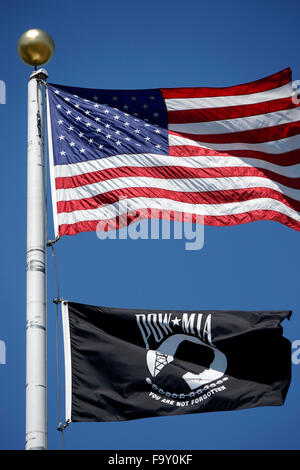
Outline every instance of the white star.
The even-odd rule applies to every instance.
[[[117,146],[121,145],[121,141],[119,139],[117,142],[116,140],[116,145],[119,145]]]
[[[119,135],[120,133],[119,129],[118,131],[117,129],[115,132],[116,135]]]
[[[106,123],[108,124],[105,124],[105,128],[110,128],[110,124]]]
[[[99,106],[99,104],[97,103],[93,105],[95,106],[93,107],[98,108]]]
[[[154,96],[150,96],[150,100],[155,100],[155,97]]]
[[[146,105],[145,103],[143,106],[144,109],[147,109],[148,107],[147,103]]]
[[[180,318],[176,317],[177,318],[170,320],[173,322],[173,326],[177,325],[178,327],[181,320]]]
[[[109,135],[108,133],[106,136],[107,139],[110,139],[111,137],[110,133]]]
[[[71,114],[71,111],[69,110],[67,110],[66,114],[69,115]]]
[[[129,108],[128,105],[124,105],[123,108],[124,109],[128,110],[127,109]]]
[[[90,122],[86,122],[86,126],[89,127],[91,126],[91,123]]]
[[[96,131],[98,133],[102,132],[101,131],[101,128],[97,128]]]
[[[56,90],[53,92],[58,95],[60,94],[60,91]]]
[[[70,101],[70,98],[66,97],[63,99],[68,102]]]
[[[129,122],[125,122],[124,125],[125,127],[126,125],[126,127],[130,125],[130,123]]]
[[[67,153],[65,151],[61,151],[60,154],[62,156],[63,156]]]
[[[150,141],[150,137],[146,136],[148,137],[145,137],[146,142],[147,141]]]
[[[58,109],[59,109],[63,106],[61,104],[57,104],[56,107]]]
[[[98,117],[96,117],[95,120],[96,122],[100,122],[102,120]]]
[[[103,149],[104,146],[101,144],[98,146],[98,149],[101,149],[99,150]]]
[[[125,138],[126,141],[130,141],[132,139],[128,137]]]
[[[160,134],[160,130],[158,129],[157,128],[154,132],[158,134]]]
[[[80,153],[85,153],[85,149],[83,148],[81,148],[80,151]]]
[[[155,147],[155,148],[160,149],[161,147],[158,143]]]
[[[75,145],[75,142],[71,142],[68,144],[72,147],[76,146]]]
[[[79,116],[77,116],[76,119],[77,121],[81,121],[82,118]]]
[[[109,111],[110,110],[106,109],[104,111],[105,114],[109,113]]]
[[[68,130],[71,131],[75,128],[73,126],[69,126]]]
[[[75,104],[75,108],[79,109],[77,108],[79,108],[79,104]]]
[[[61,135],[59,136],[59,140],[64,140],[65,138],[65,136]]]
[[[136,101],[136,97],[134,96],[131,97],[132,101]]]
[[[140,130],[139,129],[135,129],[135,133],[138,134],[140,133]]]
[[[118,97],[116,96],[114,96],[112,97],[113,101],[118,101]]]
[[[64,121],[61,120],[57,121],[59,125],[63,124],[63,122]]]
[[[85,112],[86,115],[89,115],[90,113],[89,109],[88,111],[87,109]]]
[[[92,144],[94,141],[91,137],[89,140],[89,144]]]
[[[80,132],[79,134],[79,138],[82,138],[84,134],[85,133]]]
[[[118,120],[119,118],[118,114],[117,116],[116,114],[114,117],[115,120]]]
[[[150,127],[150,124],[146,123],[143,125],[146,127]]]
[[[154,117],[158,117],[159,115],[160,114],[156,112],[154,113],[153,114]]]
[[[98,97],[96,96],[93,97],[94,101],[98,101]]]

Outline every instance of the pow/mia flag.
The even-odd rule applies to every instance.
[[[291,344],[282,334],[281,322],[292,315],[290,311],[186,311],[138,310],[98,307],[63,301],[62,309],[64,336],[66,380],[66,422],[99,421],[114,421],[202,412],[232,410],[263,406],[283,405],[291,379]]]

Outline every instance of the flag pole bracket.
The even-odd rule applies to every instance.
[[[54,299],[53,298],[53,303],[58,304],[64,302],[66,302],[65,299],[63,299],[58,297]]]
[[[60,239],[58,236],[53,240],[48,240],[47,243],[47,247],[51,247]]]
[[[62,432],[68,427],[69,423],[68,421],[64,423],[60,422],[59,422],[57,427],[57,431]]]

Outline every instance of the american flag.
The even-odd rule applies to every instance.
[[[287,69],[266,78],[245,84],[222,88],[180,88],[133,90],[99,90],[47,84],[48,125],[53,206],[56,235],[72,235],[82,231],[108,230],[112,221],[118,221],[114,228],[125,225],[136,219],[152,217],[194,221],[196,216],[201,216],[206,225],[226,226],[261,220],[277,221],[300,231],[300,109],[292,83],[291,70]]]

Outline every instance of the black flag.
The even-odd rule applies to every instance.
[[[291,344],[282,334],[281,322],[292,315],[290,311],[216,311],[138,310],[99,307],[63,302],[62,312],[63,316],[66,377],[66,421],[115,421],[160,416],[241,409],[260,406],[283,405],[291,379]]]

